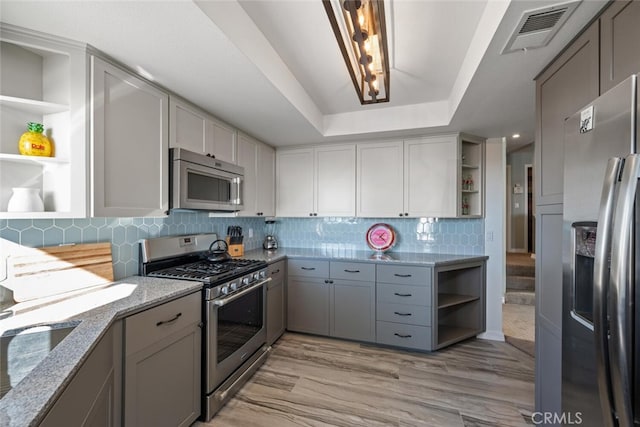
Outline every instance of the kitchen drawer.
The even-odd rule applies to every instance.
[[[199,291],[181,298],[177,299],[125,318],[125,355],[131,355],[194,323],[201,322],[202,295]]]
[[[423,326],[410,325],[379,321],[376,323],[376,343],[382,344],[424,350],[431,350],[431,328]]]
[[[377,310],[376,312],[377,320],[382,321],[399,323],[426,326],[431,326],[431,307],[415,305],[384,303],[379,302],[377,305]]]
[[[332,261],[330,264],[330,279],[338,279],[375,282],[375,264],[365,263],[343,262],[336,262]]]
[[[410,266],[384,265],[377,265],[377,282],[401,284],[406,285],[421,285],[430,286],[431,284],[432,269],[428,267]]]
[[[310,277],[329,278],[329,261],[323,261],[300,259],[288,259],[288,275],[291,276]]]
[[[396,284],[377,283],[376,289],[377,299],[377,303],[389,303],[407,305],[412,305],[431,306],[431,287],[421,286],[395,285]]]
[[[275,263],[268,265],[267,270],[267,277],[273,278],[269,285],[279,282],[283,280],[285,276],[285,268],[286,264],[284,260],[282,260]]]

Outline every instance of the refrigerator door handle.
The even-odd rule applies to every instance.
[[[632,387],[631,383],[632,373],[632,367],[630,358],[633,353],[631,333],[633,328],[630,310],[632,302],[630,266],[631,258],[631,235],[633,228],[633,215],[638,179],[640,175],[640,155],[632,154],[627,156],[622,167],[622,176],[614,216],[611,257],[609,300],[608,308],[610,316],[610,332],[609,345],[612,391],[619,427],[633,426],[633,418],[631,398]]]
[[[598,220],[594,261],[593,296],[593,323],[597,378],[601,407],[603,415],[603,427],[613,427],[615,424],[613,416],[613,398],[611,390],[611,381],[609,369],[607,310],[607,296],[609,281],[608,259],[611,248],[612,222],[615,202],[616,186],[622,162],[621,158],[611,158],[608,162],[604,178]]]

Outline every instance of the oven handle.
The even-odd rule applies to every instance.
[[[237,299],[254,290],[264,285],[273,279],[270,277],[265,279],[226,298],[214,300],[212,301],[213,305],[218,306],[216,307],[221,307],[232,302]]]

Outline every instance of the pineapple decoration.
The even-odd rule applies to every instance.
[[[23,133],[19,141],[19,150],[20,154],[25,155],[49,157],[52,155],[52,144],[48,137],[43,134],[44,128],[43,124],[32,122],[27,123],[28,132]]]

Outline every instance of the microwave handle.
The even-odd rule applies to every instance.
[[[237,205],[241,205],[242,204],[241,193],[242,177],[235,177],[232,181],[231,196],[232,205],[233,204]]]

